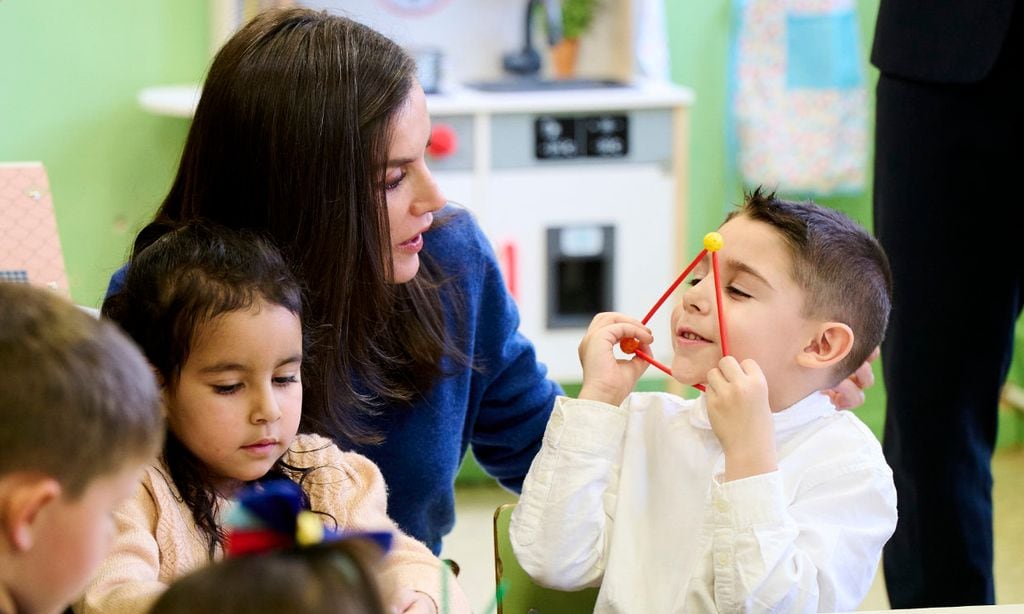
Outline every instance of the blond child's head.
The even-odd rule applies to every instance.
[[[50,291],[23,285],[0,284],[0,421],[0,607],[31,612],[57,612],[76,596],[106,553],[113,531],[111,515],[115,507],[135,490],[140,467],[156,453],[163,433],[156,380],[140,351],[114,324],[96,319]]]
[[[742,207],[729,215],[720,230],[725,242],[719,254],[724,319],[730,353],[741,359],[753,358],[766,374],[772,410],[782,409],[815,390],[832,386],[852,373],[882,340],[890,311],[891,276],[885,254],[872,236],[845,215],[810,202],[783,201],[758,189],[747,197]],[[697,267],[680,304],[673,312],[674,377],[683,383],[701,383],[709,370],[716,366],[722,352],[710,256]]]

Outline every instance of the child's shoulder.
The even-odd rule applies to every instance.
[[[788,456],[791,451],[798,458],[814,460],[807,465],[816,468],[812,472],[824,479],[834,478],[847,473],[866,470],[888,472],[888,467],[878,438],[854,412],[840,409],[809,423],[797,432],[789,435],[781,435],[778,440],[781,455]]]
[[[356,481],[360,483],[381,479],[378,467],[368,458],[356,452],[341,450],[334,441],[324,436],[312,434],[301,434],[296,436],[284,458],[286,463],[301,470],[307,470],[309,477],[313,482],[322,484],[334,481]]]
[[[859,443],[873,450],[881,451],[881,446],[878,438],[862,420],[856,415],[855,410],[836,410],[833,414],[827,417],[827,428],[832,432],[833,436],[842,438],[852,443]]]
[[[386,510],[386,488],[382,474],[374,462],[359,453],[342,451],[331,439],[317,435],[304,434],[296,437],[284,459],[286,464],[295,469],[292,479],[300,483],[308,496],[313,509],[326,512],[334,516],[340,522],[352,508],[368,505]]]
[[[166,464],[158,460],[144,466],[140,481],[136,489],[136,498],[147,496],[153,500],[159,507],[164,507],[182,500],[178,490],[173,480],[169,469]]]

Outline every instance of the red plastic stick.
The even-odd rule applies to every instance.
[[[670,376],[672,375],[671,369],[666,366],[647,354],[640,350],[635,350],[635,355],[646,361],[650,364],[661,370]],[[693,387],[703,392],[706,390],[704,384],[693,384]]]
[[[711,252],[712,262],[712,266],[716,296],[716,305],[720,334],[720,338],[723,356],[728,356],[729,354],[726,328],[722,303],[722,288],[720,279],[718,257],[717,251]]]
[[[646,325],[654,314],[677,287],[686,277],[699,263],[707,253],[707,249],[703,249],[697,256],[661,297],[642,320],[642,323]]]
[[[637,356],[669,375],[672,375],[671,369],[658,361],[652,357],[641,350],[637,349],[634,353]]]

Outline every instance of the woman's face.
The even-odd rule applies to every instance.
[[[419,254],[424,244],[423,233],[430,227],[433,218],[432,213],[442,208],[446,202],[426,165],[425,155],[431,132],[431,124],[424,93],[419,84],[415,83],[404,106],[396,113],[389,147],[385,183],[390,229],[390,237],[394,271],[393,283],[405,283],[414,278],[419,268]]]

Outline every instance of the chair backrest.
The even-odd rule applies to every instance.
[[[589,588],[578,591],[568,592],[545,588],[535,584],[518,563],[513,551],[509,537],[509,521],[516,504],[504,504],[497,508],[494,515],[494,531],[496,586],[500,587],[504,580],[504,590],[497,610],[498,614],[589,614],[593,612],[599,588]]]
[[[0,163],[0,282],[28,283],[48,287],[66,296],[70,296],[64,261],[46,172],[41,162],[20,162],[16,163]]]

